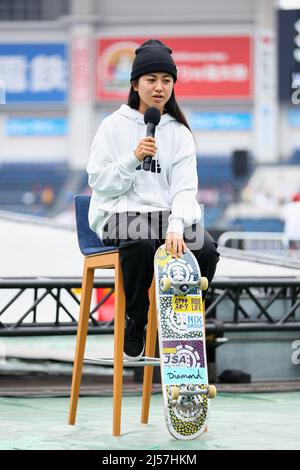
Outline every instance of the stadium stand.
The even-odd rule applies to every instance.
[[[300,149],[294,149],[294,150],[290,159],[288,162],[290,164],[300,165]]]
[[[0,166],[0,210],[6,210],[21,213],[52,217],[68,211],[72,211],[74,195],[80,193],[89,193],[87,175],[84,169],[80,171],[72,171],[66,163],[51,162],[47,163],[18,162],[8,163],[3,162]],[[248,179],[235,179],[232,170],[231,159],[230,155],[202,155],[197,157],[197,166],[199,182],[198,201],[204,205],[204,222],[207,229],[214,227],[220,222],[225,210],[233,201],[238,187],[238,194],[247,184]]]
[[[204,222],[205,228],[209,230],[219,225],[222,220],[225,211],[227,207],[240,197],[241,192],[247,184],[250,177],[254,169],[253,164],[250,165],[250,172],[247,177],[239,178],[235,177],[233,172],[231,155],[199,155],[197,161],[198,178],[199,182],[198,201],[204,205]]]
[[[68,176],[68,168],[66,163],[31,163],[2,163],[0,167],[0,209],[23,213],[46,216],[50,208],[54,206],[55,202],[61,191]]]
[[[232,229],[241,231],[250,232],[282,232],[284,228],[284,224],[282,220],[278,218],[237,218],[230,221],[230,225]]]

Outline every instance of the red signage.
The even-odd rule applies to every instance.
[[[253,72],[252,65],[252,40],[250,36],[198,36],[194,37],[158,37],[173,50],[173,57],[176,63],[178,71],[178,78],[175,88],[176,96],[183,99],[207,99],[211,100],[228,99],[250,99],[252,95]],[[97,100],[104,100],[123,99],[127,97],[130,85],[130,73],[135,49],[149,37],[132,38],[102,38],[97,41],[97,63],[96,94]]]

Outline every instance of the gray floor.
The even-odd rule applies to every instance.
[[[123,397],[122,436],[116,439],[111,435],[112,411],[112,397],[80,397],[76,426],[66,425],[69,398],[0,398],[1,427],[0,432],[0,449],[60,449],[113,450],[117,449],[172,450],[251,449],[300,449],[299,433],[300,411],[300,392],[291,393],[238,394],[221,393],[212,403],[209,431],[195,441],[176,441],[168,433],[164,424],[162,394],[157,394],[152,397],[149,425],[139,424],[141,403],[141,397]]]
[[[204,433],[199,439],[192,441],[176,441],[168,433],[164,421],[162,393],[155,393],[151,398],[150,418],[148,426],[140,424],[141,399],[140,386],[131,387],[130,393],[124,388],[122,419],[122,436],[118,438],[112,437],[112,387],[107,385],[107,393],[100,384],[100,376],[104,381],[103,371],[95,372],[95,367],[91,370],[93,381],[89,390],[86,384],[82,390],[94,396],[82,396],[79,401],[77,420],[77,426],[67,426],[67,419],[69,400],[70,381],[75,347],[75,337],[45,337],[1,338],[3,356],[0,365],[0,449],[92,449],[96,450],[133,449],[151,450],[270,449],[300,449],[299,431],[300,415],[300,392],[291,390],[281,393],[242,393],[254,384],[237,389],[241,393],[228,393],[223,384],[216,399],[211,402],[211,413],[208,433]],[[94,357],[110,355],[112,351],[112,336],[88,336],[86,355]],[[130,371],[125,371],[124,382],[130,385]],[[107,369],[107,381],[111,380],[112,371]],[[13,387],[15,396],[6,397],[2,395],[11,393]],[[299,382],[289,385],[299,389]],[[58,381],[53,391],[54,381],[54,376]],[[88,376],[89,369],[85,369],[84,377]],[[10,377],[10,382],[5,385],[7,377]],[[40,360],[32,363],[31,359]],[[31,393],[32,397],[24,398]]]

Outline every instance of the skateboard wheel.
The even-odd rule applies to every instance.
[[[205,277],[201,277],[200,284],[200,290],[206,291],[207,290],[209,286],[208,279]]]
[[[177,400],[179,396],[179,391],[180,393],[179,387],[173,386],[175,387],[172,387],[170,394],[171,395],[171,399],[173,400]]]
[[[217,394],[217,390],[215,386],[213,385],[209,385],[208,388],[208,398],[214,399],[215,397],[216,399]]]
[[[163,277],[160,282],[160,285],[161,289],[163,292],[167,290],[171,287],[171,282],[169,278],[167,277]]]

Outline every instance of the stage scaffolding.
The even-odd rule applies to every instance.
[[[244,331],[285,331],[300,330],[300,280],[294,277],[276,278],[233,278],[215,278],[210,287],[207,296],[206,305],[207,335],[212,334],[221,338],[225,332]],[[0,336],[59,335],[76,334],[79,311],[80,297],[75,289],[81,289],[81,278],[44,278],[0,279],[0,332]],[[114,329],[113,321],[99,321],[97,317],[98,308],[104,305],[114,291],[114,278],[95,278],[94,288],[108,288],[107,292],[100,301],[94,305],[90,313],[89,334],[112,334]],[[46,302],[50,297],[52,302],[51,313]],[[9,311],[14,308],[13,321]],[[18,301],[21,306],[16,310],[15,305]],[[6,296],[1,295],[5,291]]]

